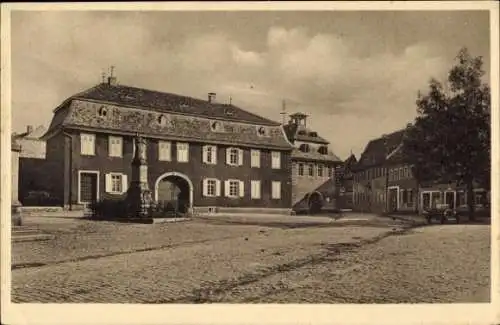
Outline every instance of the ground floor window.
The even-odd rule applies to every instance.
[[[229,182],[229,196],[235,196],[233,197],[239,196],[239,183],[241,182],[232,180],[230,181]]]
[[[413,206],[414,202],[413,194],[413,190],[412,189],[408,189],[407,192],[407,204],[409,207]]]

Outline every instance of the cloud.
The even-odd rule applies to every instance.
[[[280,120],[281,100],[286,99],[289,110],[299,110],[311,114],[310,126],[318,128],[319,133],[332,141],[333,150],[343,156],[347,155],[351,147],[362,148],[370,138],[405,125],[415,112],[415,100],[418,89],[425,89],[429,78],[443,76],[450,65],[450,59],[433,50],[433,44],[423,42],[414,44],[397,53],[380,51],[371,56],[358,56],[350,43],[335,33],[313,33],[304,28],[269,27],[261,49],[247,48],[244,39],[234,39],[221,31],[192,34],[171,41],[167,32],[163,31],[165,41],[158,42],[158,31],[141,22],[144,17],[131,21],[125,17],[79,13],[75,16],[52,13],[26,15],[24,19],[14,19],[13,62],[14,127],[24,128],[23,123],[37,124],[28,112],[35,106],[42,110],[41,116],[49,123],[52,109],[69,96],[97,83],[102,68],[114,64],[117,68],[119,81],[124,84],[205,98],[207,92],[215,91],[219,100],[225,101],[231,96],[235,104],[271,119]]]

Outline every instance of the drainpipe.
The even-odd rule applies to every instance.
[[[73,148],[73,139],[71,135],[63,131],[63,135],[67,138],[68,138],[70,142],[69,153],[69,196],[68,198],[69,210],[72,211],[72,182],[73,175],[72,172],[73,168],[72,164]]]

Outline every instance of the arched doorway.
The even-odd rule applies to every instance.
[[[191,211],[193,204],[193,184],[187,176],[183,174],[175,172],[169,172],[160,176],[155,183],[155,199],[156,203],[164,207],[170,211],[171,210],[183,214]]]
[[[309,214],[315,214],[321,212],[321,211],[323,204],[323,196],[318,192],[314,192],[309,194],[308,199]]]

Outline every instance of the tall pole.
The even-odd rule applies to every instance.
[[[286,104],[285,100],[282,100],[282,112],[279,114],[282,115],[282,124],[284,125],[286,121]]]

